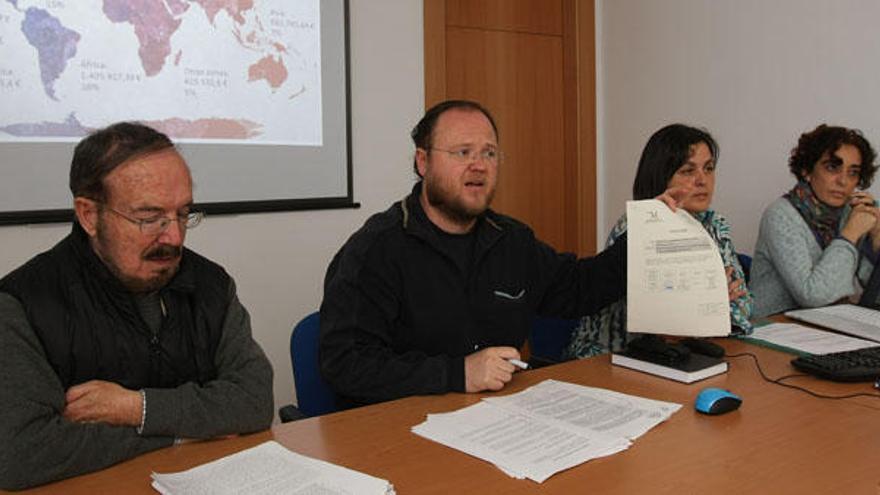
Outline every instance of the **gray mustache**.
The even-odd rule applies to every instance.
[[[176,246],[160,245],[155,248],[147,253],[144,257],[146,260],[150,260],[165,259],[171,257],[178,257],[182,254],[182,249],[180,246]]]

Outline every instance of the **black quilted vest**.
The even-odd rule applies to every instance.
[[[76,222],[72,233],[47,252],[42,253],[0,280],[0,290],[17,298],[23,306],[29,323],[41,342],[49,362],[66,388],[93,379],[115,382],[129,389],[150,387],[169,388],[188,382],[205,383],[216,378],[214,357],[220,338],[229,298],[230,278],[220,266],[185,248],[178,273],[159,293],[166,311],[160,331],[154,335],[140,315],[133,297],[111,273],[93,251],[87,235]]]

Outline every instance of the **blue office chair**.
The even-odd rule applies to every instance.
[[[578,321],[577,319],[565,319],[536,316],[533,321],[529,338],[531,355],[529,361],[531,367],[536,368],[558,363],[565,360],[563,353],[570,342],[572,333]]]
[[[293,329],[290,341],[290,351],[297,401],[297,406],[289,405],[282,407],[279,413],[282,422],[286,422],[309,417],[317,416],[337,411],[336,395],[320,374],[318,359],[319,312],[314,312],[303,319]]]
[[[745,281],[747,285],[750,280],[750,274],[752,262],[752,257],[746,254],[741,253],[737,253],[737,256],[745,276]]]

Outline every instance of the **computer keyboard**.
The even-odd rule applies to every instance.
[[[880,377],[880,347],[871,347],[854,350],[827,354],[802,356],[792,360],[792,365],[799,370],[822,378],[834,381],[845,382],[872,381]]]

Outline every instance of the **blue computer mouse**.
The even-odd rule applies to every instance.
[[[735,394],[725,389],[710,387],[700,391],[697,396],[695,402],[695,409],[699,412],[712,415],[720,414],[736,410],[742,404],[742,399]]]

